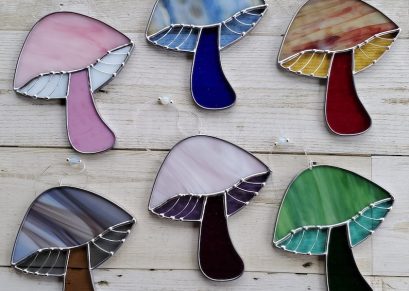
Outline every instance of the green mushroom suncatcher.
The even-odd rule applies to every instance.
[[[362,242],[378,228],[391,209],[394,201],[393,196],[384,189],[367,179],[353,172],[336,167],[322,165],[309,168],[300,173],[291,183],[286,192],[279,211],[274,233],[273,244],[277,247],[292,253],[308,255],[326,256],[326,268],[328,291],[364,291],[372,289],[361,275],[353,257],[352,248]]]

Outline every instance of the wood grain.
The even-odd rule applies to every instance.
[[[289,254],[270,246],[277,211],[285,189],[297,172],[307,167],[306,149],[317,163],[344,167],[372,179],[393,193],[396,198],[395,207],[380,228],[372,237],[353,250],[360,269],[376,291],[409,290],[409,251],[408,246],[409,190],[409,82],[409,2],[405,0],[367,0],[402,27],[403,31],[394,46],[376,66],[356,76],[356,85],[362,100],[373,118],[373,127],[366,135],[348,138],[334,136],[326,129],[323,116],[325,85],[316,80],[287,73],[277,67],[276,60],[282,37],[293,15],[304,0],[268,0],[269,10],[255,30],[237,44],[221,53],[225,73],[238,94],[238,103],[232,109],[219,112],[207,112],[197,108],[190,97],[189,82],[192,58],[187,55],[165,51],[148,45],[144,37],[144,31],[154,0],[123,0],[118,4],[108,0],[2,0],[0,6],[0,121],[0,236],[0,290],[61,290],[61,284],[50,278],[39,278],[18,273],[9,267],[12,248],[20,223],[32,200],[45,189],[62,184],[80,187],[96,192],[123,206],[138,219],[128,240],[115,256],[94,273],[97,290],[326,290],[323,258]],[[85,175],[65,165],[65,159],[74,152],[68,148],[65,126],[65,105],[57,101],[39,101],[16,95],[12,89],[13,74],[19,51],[30,28],[40,17],[58,10],[70,10],[96,17],[123,31],[136,42],[135,52],[123,71],[101,92],[95,94],[97,106],[108,123],[115,130],[118,139],[115,150],[94,156],[81,156],[88,166]],[[221,284],[205,280],[198,270],[196,255],[198,228],[193,224],[160,219],[146,211],[153,180],[168,150],[180,139],[200,132],[229,140],[257,154],[273,171],[272,177],[259,196],[246,208],[229,219],[230,235],[246,266],[246,273],[237,281]],[[171,95],[176,106],[165,107],[156,103],[157,97]],[[279,136],[289,137],[292,142],[286,146],[272,146]]]
[[[280,70],[276,64],[276,58],[285,28],[280,29],[281,33],[274,33],[275,28],[268,21],[277,21],[273,14],[264,19],[255,30],[240,42],[222,53],[223,65],[227,76],[238,93],[238,103],[232,109],[218,112],[209,112],[198,109],[190,98],[189,82],[192,59],[184,54],[165,51],[148,45],[144,38],[142,23],[134,24],[128,34],[136,43],[135,52],[123,72],[101,92],[96,94],[97,107],[118,136],[117,149],[149,148],[154,149],[168,149],[184,135],[177,127],[178,114],[176,110],[166,109],[156,103],[158,96],[171,95],[180,113],[179,125],[186,134],[198,133],[198,115],[203,126],[200,132],[228,139],[252,151],[271,152],[274,140],[283,133],[294,141],[293,146],[275,150],[283,152],[302,152],[304,147],[315,153],[333,153],[366,155],[375,154],[409,154],[406,138],[409,134],[409,126],[402,126],[409,121],[408,110],[408,87],[406,70],[409,66],[408,49],[409,41],[403,33],[390,52],[375,66],[356,77],[358,91],[373,120],[373,127],[367,134],[357,137],[348,138],[331,135],[325,125],[323,110],[324,106],[325,86],[319,84],[318,80],[294,75]],[[39,101],[16,95],[11,89],[14,70],[19,51],[27,32],[2,30],[0,34],[2,41],[0,45],[0,111],[0,144],[12,146],[29,146],[68,147],[65,126],[65,107],[56,102]],[[400,24],[404,31],[409,31],[408,2],[395,0],[394,5],[386,5],[380,1],[372,1]],[[300,2],[292,1],[288,5],[275,0],[270,6],[272,14],[281,9],[281,25],[286,26],[289,22],[282,19],[285,14],[282,9],[293,10]],[[133,10],[146,12],[151,1],[137,1],[135,10],[129,7],[134,1],[125,1],[123,13],[128,13]],[[108,2],[98,2],[94,7],[91,0],[88,5],[70,4],[80,12],[88,12],[85,7],[104,10]],[[37,6],[46,7],[42,0]],[[385,144],[384,139],[394,141]],[[24,29],[30,29],[28,24]],[[118,16],[117,21],[123,19]]]
[[[243,276],[236,281],[224,283],[210,282],[202,277],[197,272],[189,270],[138,270],[132,269],[113,270],[99,269],[93,272],[93,276],[97,291],[102,290],[115,290],[132,291],[137,290],[154,291],[158,290],[165,291],[171,291],[175,290],[184,291],[199,290],[203,291],[224,290],[232,291],[265,290],[306,291],[326,291],[325,278],[323,275],[308,274],[298,274],[251,272],[245,272]],[[35,290],[50,291],[61,290],[61,283],[55,278],[36,277],[16,273],[12,270],[8,268],[0,268],[0,280],[7,283],[10,290]],[[409,285],[409,281],[407,278],[370,276],[366,278],[373,288],[374,291],[406,291]]]

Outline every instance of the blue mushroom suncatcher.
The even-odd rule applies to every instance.
[[[258,23],[267,9],[267,5],[264,0],[158,0],[155,5],[147,27],[146,36],[147,40],[153,44],[167,49],[195,54],[194,58],[191,79],[191,90],[192,96],[197,105],[205,109],[214,110],[226,109],[234,105],[236,98],[236,94],[223,72],[220,57],[220,50],[238,41]]]

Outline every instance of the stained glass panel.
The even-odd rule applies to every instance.
[[[246,206],[258,193],[263,187],[270,174],[269,168],[262,162],[246,151],[232,144],[220,139],[208,136],[195,136],[186,139],[174,146],[163,163],[154,184],[149,204],[149,208],[154,214],[175,220],[200,222],[201,226],[199,254],[199,262],[202,272],[207,278],[218,281],[223,281],[236,279],[242,274],[244,266],[242,260],[235,250],[228,234],[227,223],[227,218]]]
[[[239,40],[260,21],[267,7],[264,0],[231,0],[225,1],[203,0],[189,0],[185,1],[169,0],[158,0],[153,10],[146,33],[147,40],[155,45],[177,51],[190,52],[195,54],[191,80],[191,89],[193,98],[197,105],[206,109],[226,109],[235,103],[236,95],[223,72],[220,60],[220,50]]]
[[[360,274],[353,258],[351,248],[363,241],[377,229],[391,209],[394,199],[390,193],[374,183],[352,172],[340,168],[329,166],[315,166],[300,173],[293,181],[287,189],[280,208],[276,224],[273,241],[275,246],[284,250],[298,254],[319,255],[327,255],[328,280],[337,281],[333,286],[329,283],[329,290],[356,290],[348,288],[355,285],[368,286]],[[352,276],[345,276],[352,272]],[[337,262],[332,261],[333,256]]]
[[[114,145],[115,137],[113,133],[100,116],[94,104],[93,93],[103,87],[120,72],[132,51],[133,43],[128,37],[104,23],[84,15],[70,12],[58,12],[46,16],[36,23],[27,37],[20,54],[14,80],[14,88],[18,93],[35,98],[52,99],[67,99],[69,103],[83,102],[88,105],[80,110],[78,106],[67,106],[67,127],[72,145],[77,151],[84,153],[95,153],[109,149]],[[74,95],[69,93],[79,88],[84,88],[76,96],[77,100],[71,102]],[[71,116],[76,120],[80,120],[76,126],[72,126]]]
[[[17,269],[31,274],[50,276],[68,276],[70,267],[75,263],[73,253],[77,253],[80,257],[87,256],[87,264],[81,264],[80,268],[86,269],[81,276],[88,278],[90,270],[97,267],[112,256],[122,245],[129,233],[135,221],[133,217],[115,204],[91,192],[67,186],[50,189],[41,194],[31,205],[23,221],[16,239],[12,255],[12,265]]]
[[[400,31],[399,27],[379,10],[360,0],[308,0],[300,9],[287,30],[278,58],[279,64],[285,69],[298,74],[320,78],[329,78],[327,91],[326,106],[326,119],[328,126],[333,133],[341,135],[354,135],[366,132],[371,127],[371,121],[369,116],[358,97],[355,87],[353,74],[361,71],[376,63],[385,52],[389,50]],[[348,68],[348,72],[339,68]]]

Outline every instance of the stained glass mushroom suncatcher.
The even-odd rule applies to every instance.
[[[203,274],[211,280],[222,281],[237,279],[244,272],[244,264],[234,247],[229,236],[227,218],[231,216],[249,204],[263,187],[270,174],[269,168],[254,156],[242,149],[226,141],[211,136],[194,136],[181,141],[172,149],[159,170],[152,192],[149,204],[149,210],[159,216],[175,220],[200,223],[199,248],[198,252],[199,266]]]
[[[147,28],[146,35],[147,40],[154,45],[181,52],[194,53],[194,58],[191,79],[191,90],[192,96],[197,105],[206,109],[224,109],[233,105],[236,99],[236,95],[223,72],[220,59],[220,51],[239,40],[257,24],[264,14],[267,6],[264,0],[225,0],[221,1],[209,0],[158,0],[155,5]]]
[[[297,254],[326,256],[326,270],[328,287],[328,291],[343,291],[350,290],[365,291],[372,290],[360,273],[353,256],[352,248],[364,241],[380,226],[386,216],[392,208],[394,198],[385,190],[369,180],[352,172],[340,168],[329,166],[315,166],[300,173],[289,186],[284,197],[279,211],[274,234],[273,242],[276,247]]]
[[[360,0],[309,0],[299,10],[288,29],[279,53],[278,62],[284,68],[297,74],[327,79],[327,85],[325,114],[328,127],[333,133],[341,135],[354,135],[363,133],[369,129],[372,122],[370,117],[359,98],[354,83],[354,74],[364,70],[377,62],[385,52],[389,50],[400,31],[399,27],[390,19],[377,9]]]
[[[56,187],[48,190],[41,194],[31,205],[23,221],[17,236],[12,254],[11,265],[17,269],[29,274],[64,278],[64,291],[94,291],[91,269],[96,268],[111,257],[124,243],[135,221],[133,217],[115,204],[91,192],[71,187]]]
[[[101,118],[94,104],[93,93],[99,90],[109,82],[120,72],[132,51],[134,45],[130,39],[115,29],[100,21],[81,14],[69,12],[58,12],[46,16],[37,22],[32,29],[26,39],[20,54],[14,78],[14,90],[20,94],[43,99],[66,99],[66,108],[67,128],[70,144],[78,151],[84,153],[96,153],[110,149],[115,144],[115,135]]]

